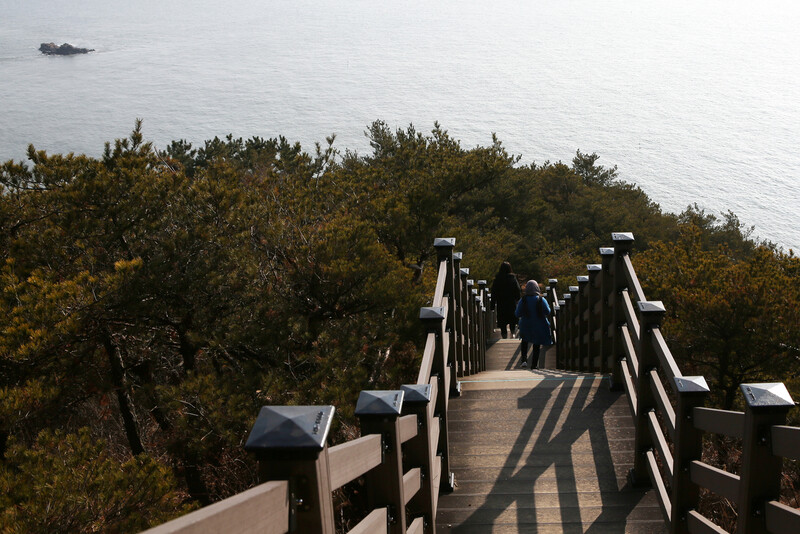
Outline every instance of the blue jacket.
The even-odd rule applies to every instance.
[[[519,332],[520,336],[523,340],[533,344],[544,345],[552,345],[549,319],[550,311],[550,307],[546,300],[539,296],[535,296],[525,295],[518,303],[516,309],[515,314],[519,319]],[[543,317],[541,318],[537,309],[540,305],[541,301],[542,313]]]

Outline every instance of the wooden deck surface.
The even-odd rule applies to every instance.
[[[455,474],[456,490],[440,498],[437,516],[437,532],[466,534],[481,533],[636,533],[661,534],[667,532],[654,492],[631,488],[625,478],[632,465],[633,431],[632,420],[623,394],[609,391],[604,378],[598,375],[518,368],[519,340],[498,340],[487,352],[487,371],[462,379],[462,395],[449,402],[451,467]],[[544,367],[553,369],[555,355],[552,349],[543,358]]]

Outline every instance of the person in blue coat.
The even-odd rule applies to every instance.
[[[521,367],[527,367],[527,354],[528,344],[532,344],[532,358],[531,367],[535,369],[538,365],[539,354],[541,345],[552,345],[549,319],[550,307],[546,300],[541,296],[538,284],[535,280],[529,280],[525,287],[525,295],[521,298],[516,307],[515,314],[519,319],[519,335],[521,339]]]

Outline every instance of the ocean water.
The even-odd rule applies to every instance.
[[[24,159],[28,143],[51,152],[101,154],[104,142],[128,135],[138,117],[144,120],[144,136],[160,147],[180,137],[194,143],[230,133],[238,137],[283,135],[309,149],[334,133],[337,147],[365,153],[370,149],[363,130],[378,118],[395,127],[429,131],[436,120],[466,147],[490,144],[493,132],[524,162],[570,161],[576,150],[599,153],[601,165],[617,165],[622,179],[640,185],[664,210],[678,212],[695,203],[714,215],[731,210],[761,238],[800,250],[800,30],[800,4],[792,0],[530,0],[526,1],[320,0],[137,0],[0,0],[0,160]],[[91,55],[50,57],[38,53],[39,43],[51,41],[96,49]]]

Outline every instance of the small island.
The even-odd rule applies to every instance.
[[[67,43],[65,43],[59,46],[52,42],[50,43],[41,43],[39,49],[43,54],[50,55],[64,55],[85,54],[94,50],[95,49],[79,48]]]

